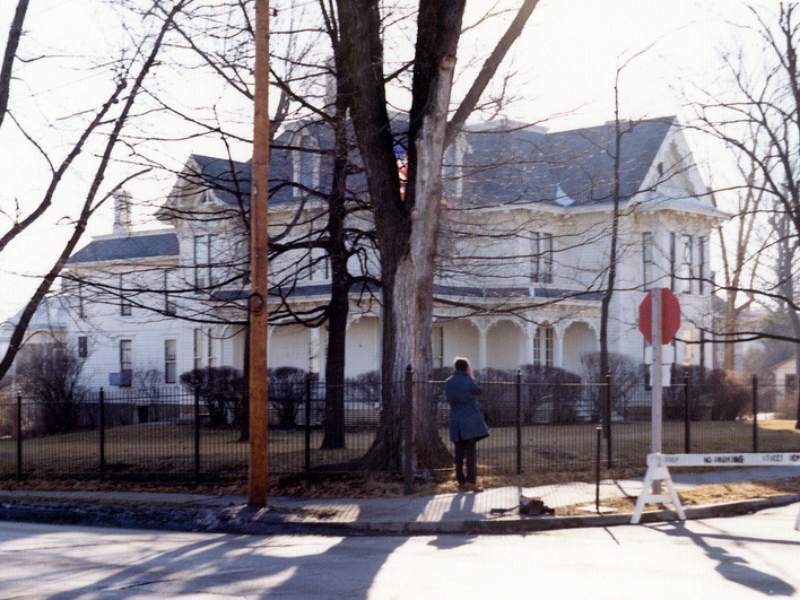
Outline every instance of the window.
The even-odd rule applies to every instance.
[[[207,366],[211,368],[217,367],[217,351],[218,341],[213,334],[213,330],[209,330],[207,336]]]
[[[83,319],[87,315],[85,315],[84,292],[84,286],[83,282],[78,282],[77,289],[78,313],[78,317]]]
[[[695,347],[694,343],[694,330],[690,329],[686,329],[683,333],[684,343],[684,366],[690,366],[694,365],[694,351]]]
[[[674,232],[670,232],[669,260],[670,268],[670,291],[675,292],[676,276],[676,235]]]
[[[195,235],[193,239],[193,253],[195,273],[195,287],[199,289],[213,287],[216,283],[214,268],[215,247],[217,242],[217,235],[211,234]]]
[[[326,280],[330,279],[330,261],[328,255],[324,250],[315,248],[310,250],[308,254],[309,266],[309,278],[313,281]]]
[[[651,286],[653,279],[653,238],[651,232],[644,232],[642,235],[642,250],[643,272],[643,284],[646,288]]]
[[[88,336],[78,336],[78,358],[86,358],[88,355]]]
[[[167,315],[172,316],[176,315],[176,307],[171,299],[170,294],[170,289],[169,285],[170,281],[170,271],[164,271],[164,313]]]
[[[164,371],[165,375],[165,383],[169,384],[177,382],[177,347],[176,340],[172,339],[167,339],[164,346],[165,362],[165,367]]]
[[[693,293],[692,284],[694,280],[694,269],[693,236],[689,235],[682,235],[683,256],[680,275],[681,279],[681,288],[684,293]]]
[[[127,298],[125,294],[124,283],[122,274],[120,275],[119,280],[120,311],[120,316],[130,316],[132,313],[132,306],[130,302]]]
[[[701,236],[698,236],[697,241],[697,246],[698,252],[696,274],[698,282],[698,293],[703,295],[704,291],[705,265],[706,258],[705,238]]]
[[[442,368],[444,365],[444,328],[438,325],[434,325],[432,335],[432,354],[433,368]]]
[[[554,327],[547,325],[542,325],[537,328],[534,338],[534,364],[542,366],[554,367]]]
[[[531,281],[542,283],[551,283],[553,276],[553,236],[549,233],[540,233],[536,232],[532,234],[531,242],[532,246],[531,251]]]
[[[195,329],[193,342],[194,356],[193,368],[198,369],[202,368],[203,364],[203,333],[201,329]]]
[[[319,184],[320,158],[319,147],[315,140],[310,135],[304,134],[300,134],[295,137],[294,143],[295,147],[293,154],[294,179],[298,185],[294,190],[295,199],[301,199],[308,196],[310,191],[318,188]]]
[[[120,353],[120,372],[127,372],[132,371],[132,340],[128,339],[121,340],[119,345]]]
[[[700,330],[700,344],[699,348],[700,354],[700,367],[705,368],[706,366],[706,350],[705,346],[706,344],[705,331]]]

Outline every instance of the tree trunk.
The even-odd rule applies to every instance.
[[[347,213],[346,183],[349,165],[347,132],[345,120],[346,110],[346,99],[337,89],[335,111],[332,121],[335,139],[334,144],[333,179],[328,203],[329,211],[327,230],[327,240],[331,271],[331,296],[328,308],[328,327],[327,356],[325,374],[326,397],[324,427],[325,433],[322,445],[323,449],[343,449],[345,445],[344,387],[346,342],[349,307],[349,292],[351,281],[347,267],[348,257],[346,225]],[[335,68],[339,73],[338,58]]]

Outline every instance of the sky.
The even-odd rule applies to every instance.
[[[541,0],[511,56],[507,67],[515,73],[509,89],[516,99],[505,106],[501,115],[526,121],[538,121],[548,129],[556,130],[600,124],[613,118],[615,79],[619,70],[619,100],[623,118],[652,117],[675,114],[687,121],[691,115],[685,96],[692,97],[694,88],[716,84],[720,51],[736,44],[742,32],[730,23],[747,19],[745,4],[731,1],[687,1],[657,2],[626,0]],[[137,34],[135,27],[121,28],[113,0],[32,0],[21,49],[27,57],[45,54],[57,57],[21,65],[12,92],[11,106],[45,148],[55,156],[61,156],[76,134],[78,119],[66,117],[92,108],[109,93],[111,86],[103,63],[127,46]],[[38,274],[49,264],[65,232],[63,224],[85,192],[91,173],[89,159],[76,165],[46,222],[0,255],[0,322],[18,310],[35,287]],[[39,198],[48,176],[47,164],[7,119],[0,131],[0,210],[13,213],[17,204],[22,212]],[[178,76],[161,70],[163,86],[171,86],[175,94],[187,94],[194,103],[217,103],[226,94],[194,73]],[[166,194],[174,179],[159,173],[129,187],[135,198],[150,206]],[[500,37],[500,27],[468,34],[459,56],[459,65],[468,65],[471,57],[479,60],[487,50],[487,41]],[[160,151],[178,165],[192,152],[222,152],[225,148],[197,140],[190,143],[173,144]],[[111,230],[111,212],[108,206],[93,221],[81,245]],[[15,1],[0,1],[0,44],[4,47]],[[112,171],[113,177],[122,178],[132,170],[123,151]],[[483,2],[469,0],[465,24],[471,24]],[[469,71],[459,77],[452,97],[458,98],[469,81]],[[0,214],[0,232],[8,227],[9,219]],[[166,120],[161,128],[169,131],[175,124]],[[701,161],[706,155],[704,148],[695,148]]]

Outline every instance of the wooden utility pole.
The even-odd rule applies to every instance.
[[[249,381],[250,441],[248,505],[260,507],[266,506],[268,495],[268,388],[267,382],[268,298],[268,192],[269,170],[269,130],[270,126],[268,106],[269,46],[269,0],[256,0],[254,131],[250,205],[251,267],[252,293],[249,304],[249,338],[250,368]]]

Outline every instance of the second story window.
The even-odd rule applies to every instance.
[[[642,254],[643,276],[643,284],[646,289],[651,288],[653,281],[653,237],[651,232],[644,232],[642,235]]]
[[[694,251],[693,236],[689,235],[682,235],[682,247],[683,253],[680,276],[681,281],[680,288],[684,293],[692,293],[692,284],[694,280]]]
[[[697,292],[703,295],[705,286],[704,283],[705,273],[706,249],[705,238],[701,236],[697,236],[697,261],[695,274],[698,282],[698,287]]]
[[[132,313],[132,305],[126,295],[126,291],[124,285],[124,279],[122,275],[120,275],[119,282],[120,311],[120,316],[130,316]]]
[[[77,285],[77,293],[78,313],[78,317],[82,319],[86,317],[85,309],[84,294],[84,285],[82,281],[79,281]]]
[[[218,236],[213,234],[205,234],[201,235],[195,235],[193,239],[193,254],[195,278],[195,288],[202,289],[213,287],[216,283],[214,267],[215,249]]]
[[[78,358],[84,358],[88,357],[88,336],[78,336]]]
[[[176,315],[176,307],[170,296],[170,271],[164,271],[164,313],[167,315],[172,316]]]
[[[326,280],[330,279],[330,260],[327,254],[324,250],[315,248],[308,252],[309,268],[309,276],[310,280],[315,281]]]
[[[545,233],[533,232],[531,240],[531,272],[530,277],[532,282],[543,283],[552,283],[553,279],[553,236],[549,233]]]
[[[676,284],[676,235],[674,232],[670,232],[669,237],[670,242],[669,245],[669,259],[670,287],[670,291],[675,292]]]

